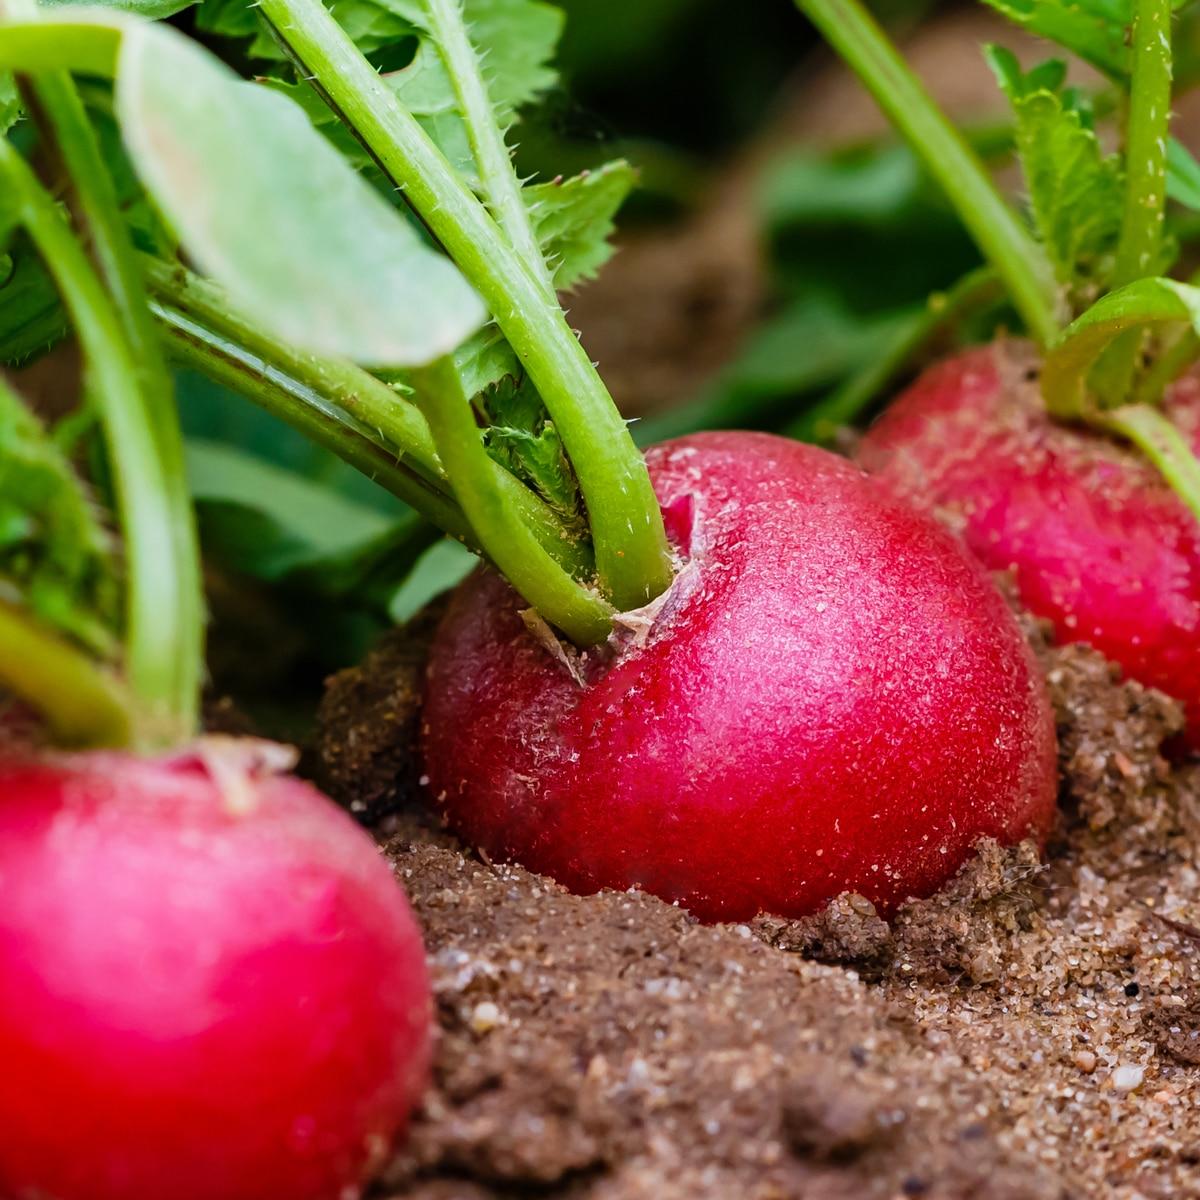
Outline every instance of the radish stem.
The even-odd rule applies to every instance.
[[[1002,279],[1030,334],[1042,345],[1052,342],[1059,331],[1061,306],[1049,260],[992,182],[978,157],[930,97],[924,87],[872,17],[857,0],[796,0],[797,4],[860,79],[945,192],[968,231]]]
[[[1142,404],[1133,404],[1095,414],[1093,423],[1129,440],[1151,461],[1179,498],[1184,502],[1195,517],[1200,521],[1200,463],[1175,425],[1157,408]]]
[[[231,386],[367,473],[462,543],[478,550],[478,541],[453,496],[424,418],[412,402],[354,364],[307,353],[274,338],[241,317],[219,289],[181,268],[147,257],[143,260],[156,303],[155,314],[170,334],[172,353],[210,377]],[[568,532],[559,517],[530,489],[489,458],[491,472],[511,504],[550,555],[577,579],[590,580],[595,570],[588,546]]]
[[[1167,136],[1171,107],[1172,58],[1170,0],[1137,0],[1133,31],[1133,66],[1126,135],[1126,186],[1123,218],[1111,285],[1114,290],[1146,276],[1157,269],[1162,246],[1166,193]]]
[[[552,278],[534,231],[509,152],[489,98],[478,55],[469,37],[460,0],[424,0],[434,42],[445,65],[459,103],[487,203],[493,217],[507,236],[516,252],[544,286],[548,299],[556,300]]]
[[[1125,139],[1126,178],[1122,224],[1110,286],[1114,290],[1139,280],[1158,269],[1162,248],[1166,195],[1167,137],[1170,117],[1172,72],[1171,0],[1137,0],[1133,25],[1132,71]],[[1121,405],[1129,398],[1145,333],[1137,329],[1116,340],[1103,354],[1093,374],[1094,387],[1105,406]]]
[[[619,609],[637,608],[667,588],[672,575],[662,518],[642,458],[603,383],[563,313],[476,198],[319,0],[263,0],[261,9],[291,53],[371,152],[483,297],[541,395],[570,456],[587,506],[600,586]]]
[[[170,527],[160,537],[171,547],[169,559],[131,561],[128,584],[132,592],[158,597],[161,583],[134,578],[133,568],[156,575],[171,574],[175,588],[173,633],[172,650],[166,659],[175,669],[173,709],[181,731],[194,732],[204,671],[204,604],[197,538],[184,467],[183,448],[174,402],[173,387],[148,308],[145,283],[120,210],[118,199],[95,135],[69,73],[53,70],[27,80],[25,88],[31,110],[45,140],[58,155],[70,183],[75,212],[123,327],[141,385],[142,412],[156,444],[161,490],[157,506],[158,517]],[[125,469],[123,449],[110,445],[110,453],[120,472]],[[158,649],[136,650],[130,647],[130,663],[153,653]]]
[[[58,742],[75,746],[124,746],[131,741],[133,724],[130,700],[122,691],[119,682],[86,653],[43,627],[30,615],[0,599],[0,682],[43,714]]]
[[[602,598],[582,587],[558,566],[515,513],[486,464],[490,462],[468,397],[464,394],[459,376],[451,359],[446,356],[415,372],[418,393],[442,460],[455,485],[459,501],[489,557],[537,611],[581,647],[604,641],[610,631],[613,610]]]
[[[85,384],[96,402],[111,462],[128,567],[126,594],[126,674],[140,710],[134,736],[141,747],[175,743],[194,734],[199,700],[198,687],[184,695],[181,683],[186,676],[200,680],[199,632],[186,627],[193,601],[183,593],[193,577],[189,569],[177,574],[174,565],[181,552],[178,525],[170,516],[173,492],[160,451],[161,416],[143,393],[138,366],[107,292],[52,200],[8,141],[0,140],[0,171],[16,215],[46,263],[70,315],[85,356]],[[195,657],[195,663],[180,664],[183,656]]]

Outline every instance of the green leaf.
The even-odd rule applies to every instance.
[[[433,544],[417,562],[401,586],[396,589],[388,604],[388,614],[393,622],[400,624],[410,620],[433,599],[458,583],[478,565],[478,558],[458,543],[444,539]]]
[[[399,590],[434,595],[444,584],[428,593],[429,579],[414,578],[414,569],[442,534],[409,509],[388,516],[343,494],[328,483],[295,472],[235,446],[201,438],[189,438],[186,449],[188,470],[205,554],[227,570],[284,588],[289,594],[305,598],[306,612],[313,613],[312,600],[336,600],[340,607],[371,611],[385,620]],[[478,561],[472,553],[456,546],[470,564]]]
[[[550,64],[563,28],[562,10],[536,0],[464,0],[464,12],[473,46],[479,52],[489,99],[501,125],[510,124],[520,108],[554,86],[558,76]],[[477,186],[477,174],[464,121],[460,114],[456,93],[437,46],[426,30],[425,5],[419,0],[390,0],[389,8],[407,19],[420,40],[410,64],[383,76],[450,161],[472,186]]]
[[[1130,71],[1130,54],[1124,33],[1132,18],[1132,0],[984,0],[988,5],[1030,33],[1047,39],[1072,52],[1112,78],[1124,79]]]
[[[14,79],[11,73],[0,71],[0,136],[4,135],[7,131],[17,120],[20,114],[20,104]]]
[[[1054,415],[1074,420],[1088,411],[1087,383],[1089,371],[1104,351],[1117,339],[1128,332],[1165,325],[1184,324],[1200,332],[1200,289],[1171,279],[1150,277],[1142,279],[1105,295],[1073,322],[1048,349],[1042,369],[1041,386],[1048,409]]]
[[[501,124],[508,122],[518,109],[551,88],[558,79],[551,62],[563,29],[564,17],[560,9],[537,0],[464,0],[464,13],[472,44],[482,56],[482,68],[489,98]],[[425,6],[420,0],[391,0],[389,8],[407,17],[422,38],[410,66],[389,75],[389,81],[413,113],[424,114],[458,108],[455,91],[436,46],[426,32]]]
[[[636,171],[626,161],[618,160],[568,179],[525,187],[523,194],[532,216],[535,233],[551,267],[556,287],[562,289],[594,276],[614,252],[608,240],[613,232],[616,214],[636,183]]]
[[[55,344],[66,332],[67,322],[54,285],[42,262],[22,237],[18,236],[9,246],[10,268],[0,287],[0,364],[8,366],[19,364]]]
[[[226,526],[221,559],[229,565],[262,579],[273,580],[315,559],[338,554],[373,540],[394,523],[384,514],[341,495],[337,491],[234,446],[200,438],[187,439],[186,462],[190,487],[197,503],[210,509],[219,505],[251,515],[241,529]]]
[[[172,16],[196,4],[198,0],[88,0],[88,6],[100,9],[107,9],[142,17],[151,20],[161,20]],[[78,7],[78,0],[40,0],[43,8]]]
[[[0,594],[9,590],[41,620],[101,654],[115,651],[119,608],[119,587],[113,542],[87,492],[53,439],[16,395],[0,380]]]
[[[420,365],[450,351],[483,323],[483,305],[450,261],[426,248],[419,235],[318,135],[301,110],[282,95],[240,80],[209,54],[166,27],[139,23],[126,29],[121,47],[116,98],[121,128],[135,168],[192,261],[227,288],[234,302],[279,336],[316,352],[341,355],[369,364]]]
[[[260,18],[255,4],[247,0],[202,0],[196,14],[196,28],[205,33],[237,39],[252,39],[246,50],[249,57],[267,62],[285,62],[286,53]],[[328,8],[364,53],[372,54],[415,38],[416,30],[408,19],[385,3],[374,0],[333,0]],[[413,43],[403,59],[411,58]]]
[[[1103,258],[1114,250],[1120,232],[1123,202],[1123,179],[1118,156],[1105,156],[1095,133],[1088,125],[1084,114],[1060,90],[1066,74],[1062,64],[1054,60],[1024,75],[1013,55],[1006,49],[990,45],[984,52],[1011,104],[1016,120],[1016,142],[1029,193],[1030,203],[1038,233],[1049,254],[1060,282],[1069,286],[1103,273]]]
[[[1167,150],[1167,194],[1172,200],[1196,211],[1200,211],[1200,165],[1190,151],[1175,138],[1169,138]]]
[[[546,415],[543,403],[535,388],[525,379],[506,378],[481,397],[489,423],[485,439],[489,455],[540,494],[544,500],[571,522],[579,520],[579,491],[577,482],[556,429]]]

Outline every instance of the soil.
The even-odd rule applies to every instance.
[[[1200,1198],[1200,765],[1169,763],[1162,750],[1183,724],[1173,701],[1129,682],[1087,647],[1048,647],[1042,626],[1028,622],[1056,707],[1061,745],[1062,819],[1043,863],[1031,844],[1005,850],[988,843],[939,896],[905,906],[889,928],[862,897],[843,896],[815,919],[704,927],[676,908],[639,893],[575,896],[518,867],[481,861],[421,815],[411,762],[401,753],[419,695],[420,637],[391,634],[367,669],[387,665],[387,687],[350,672],[335,679],[324,713],[324,749],[344,752],[327,781],[344,799],[402,809],[378,823],[379,837],[426,930],[441,1036],[433,1086],[407,1140],[377,1185],[376,1200],[497,1200],[532,1196],[576,1200],[765,1200],[918,1197],[983,1200]]]

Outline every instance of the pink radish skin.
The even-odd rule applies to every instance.
[[[942,516],[961,533],[969,547],[988,568],[1014,571],[1021,598],[1031,611],[1051,621],[1061,642],[1087,642],[1121,666],[1129,676],[1181,700],[1186,708],[1190,747],[1200,750],[1200,524],[1142,456],[1104,437],[1049,421],[1031,380],[1032,353],[1022,345],[1000,344],[963,353],[931,368],[889,408],[861,443],[858,460],[902,497]],[[1170,389],[1165,408],[1195,449],[1200,450],[1200,379],[1190,375]]]
[[[0,1197],[21,1200],[348,1200],[402,1127],[427,1078],[430,1002],[422,942],[404,895],[371,841],[348,817],[306,784],[247,765],[244,748],[212,746],[151,761],[111,752],[0,763]]]
[[[860,891],[888,912],[906,897],[930,894],[959,867],[982,836],[1009,842],[1048,830],[1055,807],[1054,733],[1048,705],[1027,646],[992,581],[936,523],[895,501],[851,464],[817,449],[762,434],[713,433],[659,445],[646,456],[673,540],[687,561],[643,644],[588,654],[576,663],[582,684],[525,628],[518,599],[496,574],[482,569],[459,586],[435,638],[427,677],[423,745],[431,795],[459,834],[497,859],[514,859],[580,892],[636,886],[682,904],[704,919],[744,919],[760,911],[802,916],[844,890]]]

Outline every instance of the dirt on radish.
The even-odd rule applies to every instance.
[[[1002,851],[989,844],[937,897],[907,906],[890,929],[861,898],[843,896],[816,919],[708,926],[642,893],[572,897],[544,876],[478,859],[408,806],[377,827],[426,933],[441,1029],[433,1089],[375,1195],[393,1200],[489,1200],[530,1195],[598,1200],[716,1200],[728,1197],[976,1197],[994,1200],[1200,1196],[1200,1015],[1200,768],[1169,766],[1160,749],[1183,725],[1179,707],[1157,693],[1118,679],[1114,667],[1085,647],[1047,648],[1043,627],[1026,622],[1050,682],[1058,722],[1064,814],[1043,868],[1030,845]],[[361,675],[335,679],[325,713],[325,750],[374,719],[348,700]],[[396,699],[417,682],[411,639],[391,635],[408,665],[388,690],[392,725],[406,720]]]

